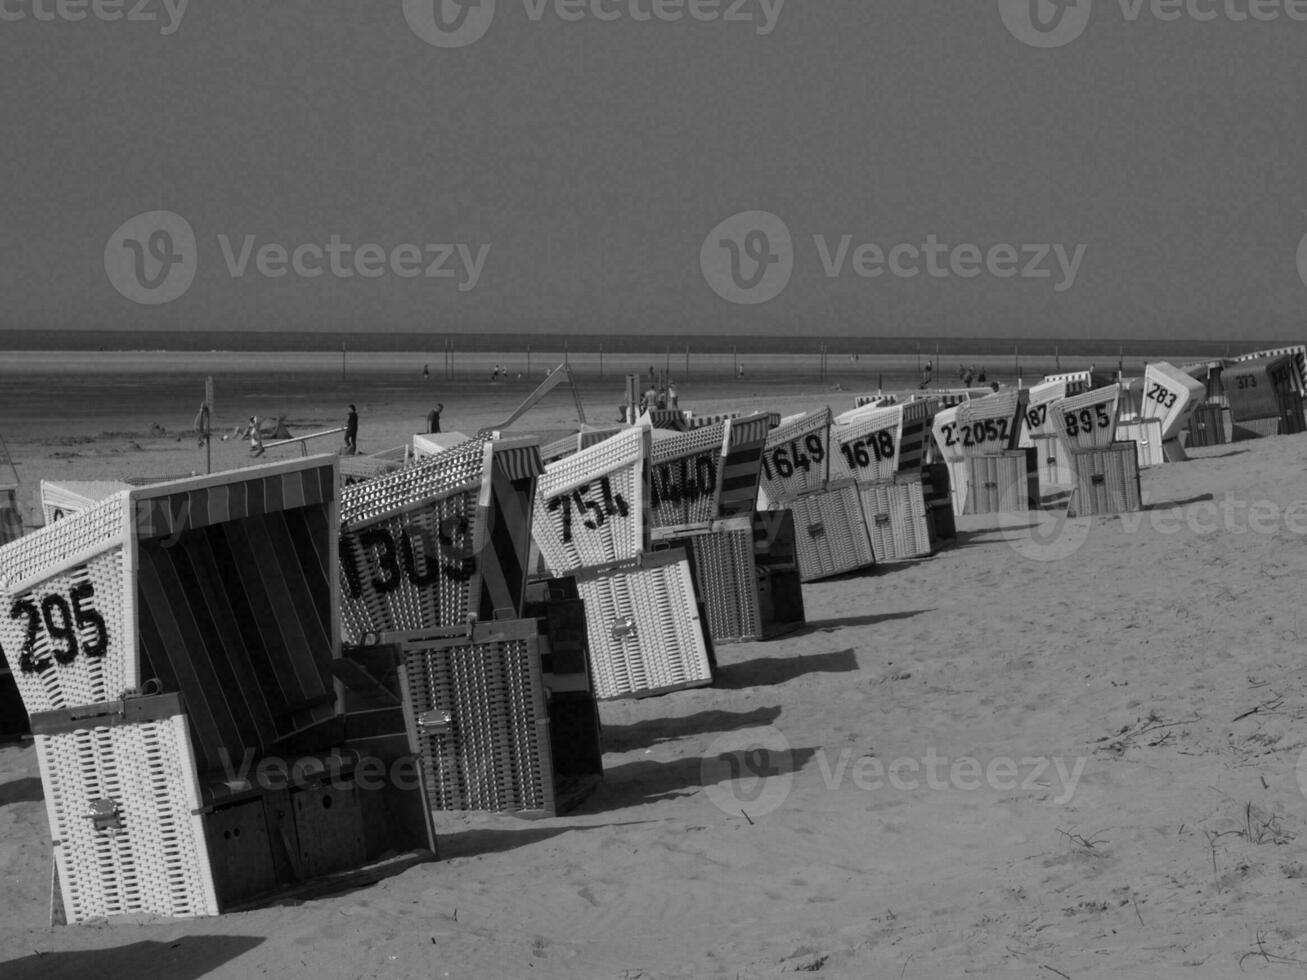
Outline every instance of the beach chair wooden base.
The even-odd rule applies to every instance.
[[[585,604],[591,672],[596,696],[601,700],[652,696],[686,688],[706,686],[712,683],[712,664],[693,584],[688,556],[682,548],[647,554],[633,561],[577,572],[577,587]]]
[[[877,563],[901,561],[931,555],[932,545],[920,473],[911,475],[901,474],[890,480],[864,485],[859,488],[867,528],[870,538],[872,552]]]
[[[796,550],[802,582],[809,582],[870,567],[875,561],[857,488],[852,480],[817,493],[794,498],[786,504],[794,513]]]
[[[230,772],[207,783],[197,780],[186,717],[177,695],[163,695],[38,714],[32,718],[55,851],[57,901],[52,904],[52,921],[76,922],[133,912],[180,917],[216,914],[261,905],[316,889],[339,890],[388,872],[394,861],[372,866],[386,853],[407,852],[409,863],[435,856],[430,816],[420,791],[383,776],[395,773],[394,759],[374,759],[392,772],[365,774],[358,755],[340,751],[293,759],[232,760]]]
[[[1203,447],[1226,444],[1233,442],[1233,424],[1229,407],[1211,402],[1198,405],[1189,419],[1189,447]]]
[[[1162,464],[1168,461],[1168,456],[1164,449],[1161,433],[1161,420],[1154,418],[1140,418],[1119,421],[1116,428],[1116,441],[1134,441],[1137,447],[1138,463],[1141,469]]]
[[[437,811],[475,811],[508,813],[525,817],[555,816],[558,810],[548,708],[542,676],[538,621],[521,619],[487,622],[464,628],[382,633],[379,642],[395,649],[399,657],[411,741],[419,756],[421,777],[430,806]]]
[[[1282,419],[1276,416],[1272,417],[1253,419],[1238,419],[1233,422],[1233,441],[1235,442],[1278,435],[1282,433]]]
[[[1031,509],[1031,474],[1028,468],[1029,458],[1026,450],[1012,450],[1004,452],[970,457],[968,461],[969,470],[967,499],[965,509],[965,514],[1022,513]],[[1034,500],[1039,502],[1037,486],[1034,491]]]
[[[1120,442],[1106,448],[1072,449],[1071,454],[1077,480],[1067,511],[1067,517],[1126,513],[1139,511],[1142,507],[1137,451],[1132,442]]]
[[[739,517],[710,523],[699,529],[688,530],[681,536],[663,540],[671,547],[685,548],[692,560],[691,569],[696,594],[704,606],[707,630],[714,644],[762,639],[766,634],[758,592],[759,577],[755,559],[752,517]]]

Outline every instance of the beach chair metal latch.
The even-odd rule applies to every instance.
[[[634,619],[629,616],[613,622],[611,629],[611,634],[614,639],[624,639],[635,636],[636,632],[636,625]]]
[[[442,735],[449,734],[452,729],[452,715],[449,711],[436,709],[422,712],[417,719],[417,725],[425,734],[436,735]]]
[[[119,804],[112,800],[103,798],[89,799],[90,812],[84,816],[91,820],[96,830],[117,829],[121,827],[120,810]]]

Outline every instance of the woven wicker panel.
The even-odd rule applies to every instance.
[[[805,582],[848,572],[872,565],[874,560],[860,499],[855,485],[850,485],[797,498],[789,504],[794,513],[795,541],[801,578]]]
[[[1194,410],[1206,397],[1206,384],[1168,363],[1160,362],[1146,365],[1140,415],[1161,420],[1163,441],[1177,436],[1180,430],[1186,425]],[[1222,374],[1228,398],[1231,384]]]
[[[775,501],[822,490],[828,477],[830,463],[832,411],[826,408],[785,419],[768,433],[761,463],[761,486],[771,500]]]
[[[119,481],[48,481],[42,480],[40,484],[40,496],[44,518],[46,524],[82,511],[120,491],[130,489],[130,485]]]
[[[479,486],[449,495],[409,501],[406,509],[367,523],[342,523],[340,539],[342,626],[352,642],[361,642],[365,633],[461,624],[478,611],[483,568],[474,543],[483,514],[477,506]],[[346,499],[358,485],[344,488]]]
[[[969,458],[968,496],[965,510],[967,514],[1013,513],[1029,511],[1027,460],[1025,449]]]
[[[919,399],[903,403],[903,420],[898,455],[897,473],[916,473],[927,461],[931,435],[931,424],[940,404],[934,399]]]
[[[1034,438],[1038,436],[1053,436],[1057,434],[1049,409],[1053,403],[1067,397],[1068,393],[1068,385],[1066,381],[1051,381],[1032,386],[1029,390],[1025,409],[1019,447],[1027,447],[1033,444]]]
[[[719,424],[733,418],[738,417],[739,412],[729,412],[703,416],[692,415],[685,417],[684,422],[686,429],[692,429]]]
[[[1284,347],[1256,351],[1237,356],[1233,360],[1240,362],[1264,358],[1287,356],[1293,360],[1293,369],[1296,375],[1297,391],[1302,392],[1307,392],[1307,345],[1293,345]]]
[[[644,567],[609,572],[596,577],[578,578],[578,590],[585,603],[592,674],[596,696],[602,699],[645,696],[711,684],[712,676],[685,551],[676,550],[648,556]]]
[[[150,913],[169,916],[215,915],[218,911],[201,819],[194,811],[200,806],[185,716],[178,715],[160,720],[35,737],[64,909],[69,922],[127,913]],[[112,825],[98,828],[90,816],[94,801],[108,801],[118,814]]]
[[[510,639],[438,641],[405,649],[403,660],[412,715],[419,722],[414,729],[430,805],[436,810],[531,811],[553,815],[555,807],[552,765],[549,750],[548,717],[541,677],[538,642],[534,636],[519,636]],[[449,716],[447,732],[425,727],[419,723],[426,712]]]
[[[1138,463],[1141,468],[1160,465],[1166,461],[1161,438],[1161,421],[1154,419],[1118,420],[1114,441],[1135,442],[1137,449]]]
[[[751,516],[757,505],[763,452],[775,418],[775,413],[760,413],[730,420],[727,425],[718,513],[722,517]]]
[[[122,491],[99,504],[0,547],[0,640],[28,713],[113,700],[140,683],[135,626],[135,600],[125,569],[124,547],[128,494]],[[72,625],[74,636],[69,639],[64,628]]]
[[[1114,385],[1095,389],[1065,398],[1050,404],[1048,411],[1054,430],[1070,449],[1104,448],[1110,446],[1119,416],[1119,401],[1120,389]]]
[[[415,502],[450,497],[471,489],[480,489],[485,466],[485,445],[482,441],[470,440],[435,455],[421,458],[416,465],[348,488],[341,493],[340,516],[342,527],[360,526],[411,507]]]
[[[1051,489],[1056,488],[1068,489],[1074,485],[1075,479],[1069,452],[1062,439],[1054,434],[1044,434],[1032,440],[1037,454],[1039,483],[1042,494]]]
[[[898,468],[899,452],[902,439],[904,409],[901,404],[873,409],[858,409],[835,418],[831,428],[830,481],[852,479],[859,483],[872,483],[890,479]]]
[[[1138,511],[1142,507],[1136,449],[1132,443],[1116,443],[1109,447],[1071,451],[1072,465],[1076,475],[1076,484],[1068,510],[1068,516],[1110,514]]]
[[[755,561],[752,518],[738,518],[731,522],[742,526],[694,536],[689,542],[695,565],[695,577],[706,612],[708,632],[714,643],[758,639],[764,635],[759,604],[757,567]]]
[[[946,441],[950,436],[955,439],[962,456],[966,457],[1004,451],[1015,446],[1020,436],[1022,397],[1020,390],[1007,390],[971,400],[959,406],[955,420],[956,428],[952,433],[945,432]]]
[[[645,470],[650,436],[648,428],[636,426],[564,459],[548,464],[537,485],[532,533],[547,569],[556,576],[582,568],[635,557],[647,547],[648,524]]]
[[[920,475],[910,478],[900,477],[879,483],[861,486],[859,490],[874,558],[878,562],[891,562],[929,555],[932,550]]]
[[[717,517],[721,483],[721,466],[727,423],[720,422],[684,432],[654,429],[651,434],[649,477],[650,528],[674,526],[711,521]]]
[[[897,397],[893,395],[887,395],[879,394],[877,395],[863,395],[855,396],[854,402],[855,408],[877,408],[890,406],[898,403]]]

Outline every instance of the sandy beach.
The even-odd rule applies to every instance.
[[[573,812],[546,820],[437,813],[440,858],[366,888],[306,902],[199,920],[120,919],[68,927],[49,927],[51,841],[32,742],[0,743],[0,978],[162,977],[591,978],[614,980],[774,977],[802,971],[835,978],[1289,976],[1307,971],[1307,930],[1300,911],[1307,883],[1307,672],[1298,661],[1307,626],[1300,595],[1307,570],[1307,440],[1301,434],[1192,451],[1192,459],[1143,472],[1144,513],[1070,522],[1060,510],[1009,519],[960,517],[958,540],[932,557],[804,586],[807,626],[788,637],[718,647],[719,677],[714,687],[603,705],[605,782]],[[395,356],[359,357],[342,382],[330,360],[245,367],[194,356],[145,376],[124,354],[69,367],[23,354],[3,368],[0,427],[20,476],[25,522],[39,525],[38,481],[202,473],[206,462],[190,429],[207,374],[216,375],[219,426],[232,427],[250,414],[285,415],[294,435],[342,424],[348,402],[359,405],[363,453],[406,443],[434,401],[445,403],[444,429],[471,432],[502,419],[535,385],[530,376],[490,385],[486,370],[421,380],[422,362]],[[866,364],[825,379],[752,359],[741,381],[728,355],[681,383],[681,404],[706,414],[732,408],[850,408],[878,372]],[[650,366],[612,360],[602,384],[587,371],[583,404],[592,422],[614,419],[624,372]],[[575,425],[575,404],[558,390],[513,429],[554,433]],[[247,445],[214,441],[213,470],[249,464]],[[762,767],[734,781],[721,756],[749,750]],[[889,374],[904,379],[916,370],[906,359]],[[289,446],[264,458],[299,455]]]

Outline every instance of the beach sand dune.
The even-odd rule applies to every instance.
[[[604,703],[606,781],[577,811],[549,820],[439,815],[441,859],[361,890],[289,906],[195,921],[128,921],[49,928],[50,838],[31,744],[0,745],[0,978],[56,977],[745,978],[812,972],[825,977],[1063,976],[1227,977],[1307,963],[1305,765],[1307,611],[1300,600],[1307,571],[1307,440],[1299,435],[1195,451],[1193,460],[1144,472],[1145,513],[1074,523],[1052,512],[997,525],[991,518],[960,518],[959,542],[928,559],[804,586],[808,625],[779,640],[720,647],[717,685],[646,700]],[[130,472],[188,473],[202,457],[175,429],[189,414],[82,406],[76,423],[85,431],[134,433],[70,444],[35,423],[4,429],[28,491],[40,478],[104,479]],[[425,399],[357,389],[363,450],[401,443],[425,413]],[[685,387],[683,402],[705,411],[736,405],[852,407],[848,392]],[[447,428],[474,431],[513,404],[500,393],[445,397]],[[296,407],[299,425],[336,424],[343,392],[331,390]],[[570,400],[552,398],[522,429],[566,427]],[[223,443],[213,451],[223,467],[247,462],[245,448]],[[728,758],[752,760],[734,781]]]

